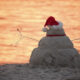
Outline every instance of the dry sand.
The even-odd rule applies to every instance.
[[[60,68],[56,67],[58,68],[49,66],[43,66],[33,67],[28,64],[8,64],[0,66],[0,80],[80,80],[79,74],[80,74],[78,69],[78,73],[76,69],[77,68],[73,68],[65,67],[62,68],[58,67]]]
[[[41,30],[44,25],[45,21],[46,21],[47,17],[52,16],[53,16],[58,20],[63,22],[65,31],[66,33],[70,38],[72,40],[80,37],[80,0],[47,0],[0,0],[0,64],[3,63],[5,64],[10,63],[25,63],[29,61],[29,56],[30,56],[33,49],[37,46],[38,42],[27,38],[26,37],[30,37],[39,40],[45,35]],[[22,33],[25,37],[19,41],[19,44],[18,42],[17,47],[14,46],[17,40],[18,41],[20,37],[20,35],[17,31],[17,28],[21,28],[20,29]],[[77,48],[79,52],[80,50],[80,40],[76,40],[78,41],[73,41],[76,49]],[[29,43],[30,42],[32,43]]]

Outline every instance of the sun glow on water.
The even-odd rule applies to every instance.
[[[45,35],[41,30],[44,25],[46,19],[50,16],[54,16],[57,20],[61,20],[64,24],[64,28],[67,35],[72,39],[79,38],[80,30],[80,14],[79,16],[80,11],[79,6],[80,8],[80,1],[78,0],[52,0],[52,2],[49,0],[44,1],[44,0],[26,0],[23,1],[19,0],[0,0],[0,62],[1,64],[10,63],[25,63],[29,61],[30,55],[32,50],[36,47],[37,47],[38,43],[39,40]],[[80,49],[80,41],[74,41],[75,49],[76,47],[79,51]],[[21,37],[20,33],[16,30],[19,28],[23,37]],[[37,41],[30,39],[31,38],[36,39]]]

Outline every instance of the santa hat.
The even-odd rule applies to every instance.
[[[56,21],[54,17],[50,16],[46,21],[45,25],[44,26],[43,31],[46,32],[47,30],[46,26],[51,26],[51,28],[56,29],[61,29],[62,27],[62,23],[58,21]]]

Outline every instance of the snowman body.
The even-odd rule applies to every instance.
[[[48,29],[46,34],[49,35],[64,35],[65,33],[63,29],[57,29],[55,30],[51,28],[49,30]]]
[[[60,66],[68,66],[72,67],[75,66],[75,61],[74,61],[76,56],[79,56],[78,52],[74,47],[71,41],[68,37],[69,36],[66,36],[63,28],[59,28],[61,29],[57,28],[56,29],[54,28],[50,28],[46,30],[46,36],[42,38],[39,42],[38,47],[33,50],[31,55],[30,62],[31,64],[36,65],[45,65]]]

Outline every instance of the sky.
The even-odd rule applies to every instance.
[[[32,50],[38,46],[38,43],[41,38],[45,36],[45,35],[46,34],[41,31],[44,25],[46,20],[49,16],[53,16],[58,20],[62,22],[63,22],[64,26],[63,27],[67,35],[71,40],[75,39],[80,38],[80,5],[80,0],[0,0],[0,64],[4,64],[19,63],[28,63],[29,61]],[[80,40],[75,40],[77,41],[73,41],[74,46],[79,52],[80,50]]]

